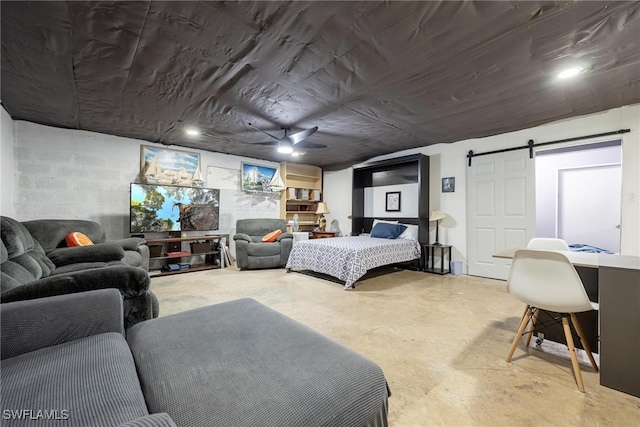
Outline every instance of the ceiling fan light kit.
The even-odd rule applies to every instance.
[[[290,129],[289,127],[281,127],[281,130],[284,130],[284,136],[280,138],[258,128],[251,123],[246,123],[251,127],[268,136],[272,139],[271,141],[256,143],[260,145],[276,145],[278,153],[294,155],[294,150],[297,148],[326,148],[326,146],[324,145],[312,143],[304,143],[302,142],[318,130],[318,126],[289,135]],[[300,155],[305,154],[301,152],[296,152]]]
[[[284,143],[280,143],[278,146],[277,150],[279,153],[288,154],[293,153],[294,150],[292,146]]]

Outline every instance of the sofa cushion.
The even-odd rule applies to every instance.
[[[274,244],[266,242],[268,243],[253,243],[248,245],[247,252],[248,256],[262,257],[264,256],[279,255],[281,251],[280,245]]]
[[[86,235],[96,244],[106,242],[106,233],[104,229],[101,225],[94,221],[71,219],[44,219],[27,221],[22,223],[31,234],[42,246],[46,250],[58,247],[67,247],[65,239],[66,235],[72,232],[80,232]]]
[[[49,276],[56,267],[47,256],[39,243],[33,239],[29,232],[20,222],[8,217],[1,217],[1,232],[2,248],[1,253],[3,266],[2,271],[6,274],[13,276],[12,272],[15,271],[18,276],[13,277],[20,282],[25,283],[45,277]],[[8,262],[12,262],[23,268],[16,270],[14,265],[8,266],[3,265]]]
[[[151,414],[144,417],[133,420],[120,425],[117,427],[177,427],[173,421],[168,414],[164,413],[160,413],[156,414]]]
[[[59,421],[63,426],[115,426],[148,415],[148,411],[144,400],[133,359],[123,335],[116,333],[104,333],[41,349],[3,360],[2,365],[2,405],[3,410],[38,409],[57,410],[56,415],[63,416],[65,411],[67,419]],[[30,419],[18,420],[13,419],[10,424],[17,426],[35,424]]]
[[[0,292],[4,292],[14,288],[19,287],[22,283],[15,279],[10,275],[1,271],[0,272]]]

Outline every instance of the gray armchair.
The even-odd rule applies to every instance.
[[[235,243],[237,263],[238,267],[243,270],[248,269],[260,269],[284,267],[286,264],[293,245],[293,234],[286,232],[286,221],[282,219],[243,219],[236,222],[236,233],[233,238]],[[282,234],[278,236],[275,242],[263,243],[261,240],[263,236],[278,229],[283,230]]]

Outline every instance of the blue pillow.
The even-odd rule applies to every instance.
[[[380,222],[378,222],[373,228],[371,232],[371,237],[385,238],[390,239],[395,239],[403,233],[407,227],[405,225]]]

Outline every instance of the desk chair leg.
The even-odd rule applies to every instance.
[[[579,322],[578,321],[577,316],[573,313],[571,313],[571,320],[576,330],[584,348],[595,371],[598,371],[598,367],[593,356],[590,346],[583,331]]]
[[[538,318],[539,314],[539,310],[538,308],[534,308],[531,324],[526,341],[526,342],[525,346],[528,348],[533,335]]]
[[[517,333],[514,339],[506,359],[506,362],[510,362],[515,351],[522,336],[524,331],[530,320],[529,315],[529,311],[530,307],[528,304],[523,314],[521,323]]]
[[[572,335],[568,318],[569,317],[563,316],[562,321],[565,336],[570,354],[573,369],[578,388],[581,392],[585,393],[584,385],[579,365]]]

